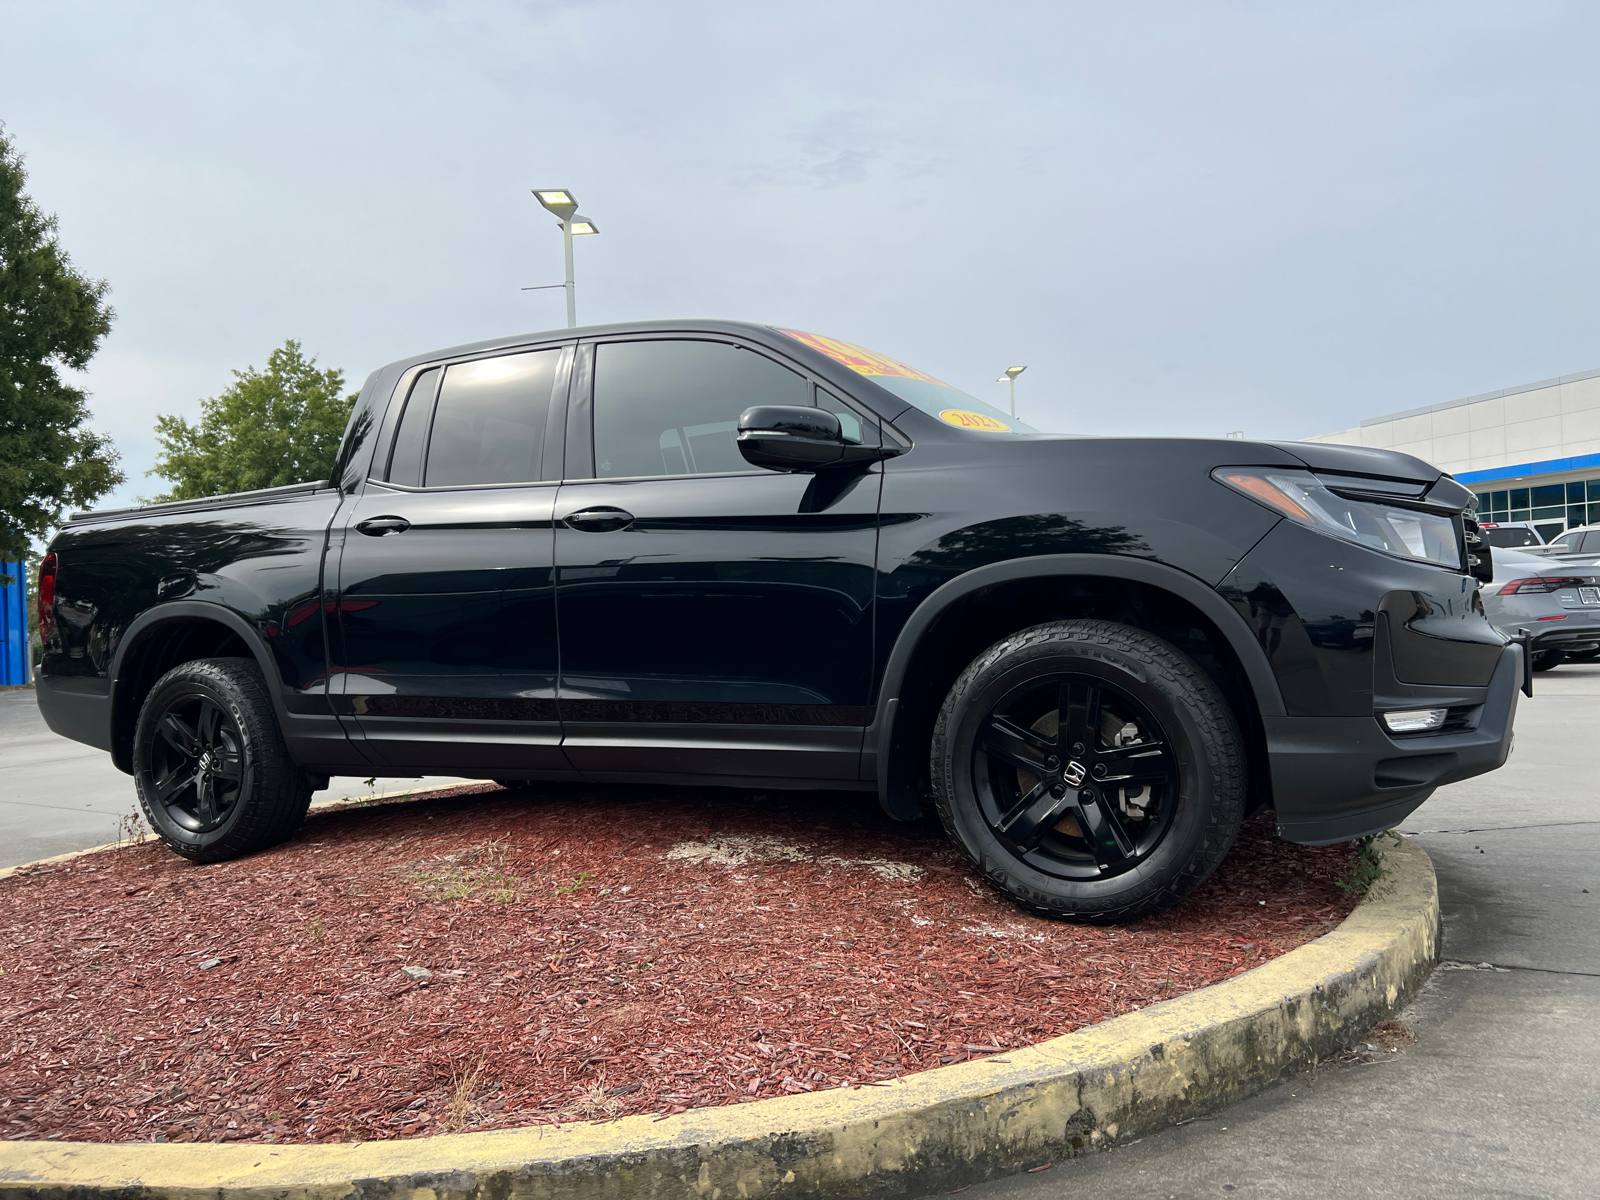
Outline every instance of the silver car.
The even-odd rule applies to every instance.
[[[1600,526],[1591,524],[1573,528],[1562,534],[1545,546],[1528,546],[1524,552],[1535,556],[1572,561],[1578,558],[1593,558],[1600,553]]]
[[[1548,670],[1566,659],[1585,660],[1600,657],[1600,558],[1571,556],[1556,560],[1510,549],[1493,549],[1494,580],[1480,589],[1485,611],[1494,626],[1512,639],[1527,635],[1533,671]]]

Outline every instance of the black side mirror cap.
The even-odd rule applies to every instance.
[[[1469,573],[1481,583],[1487,584],[1494,579],[1494,569],[1492,559],[1492,545],[1482,535],[1476,520],[1469,516],[1463,519],[1464,537],[1468,568]]]
[[[737,445],[745,460],[755,466],[787,472],[814,472],[834,468],[871,463],[904,452],[898,445],[865,446],[845,441],[839,417],[827,410],[815,407],[764,405],[745,409],[738,421]]]

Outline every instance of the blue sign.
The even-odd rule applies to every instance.
[[[26,584],[27,575],[25,562],[0,562],[0,685],[21,685],[30,682],[30,651],[28,631]]]

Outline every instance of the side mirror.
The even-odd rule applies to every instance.
[[[1492,559],[1492,547],[1488,540],[1483,537],[1476,521],[1469,517],[1464,520],[1464,530],[1469,573],[1481,583],[1490,583],[1494,577],[1494,569]]]
[[[898,446],[865,446],[845,441],[839,417],[818,407],[765,405],[748,408],[741,415],[738,422],[737,445],[746,462],[765,468],[791,472],[814,472],[832,468],[870,463],[901,452]]]

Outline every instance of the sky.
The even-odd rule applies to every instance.
[[[569,187],[601,232],[576,244],[579,322],[722,316],[820,332],[885,352],[1003,407],[1002,369],[1019,363],[1018,413],[1040,428],[1067,433],[1297,438],[1347,428],[1368,417],[1600,366],[1599,6],[1589,3],[1050,2],[652,2],[120,4],[0,0],[0,120],[27,160],[29,188],[83,272],[109,281],[118,319],[85,377],[96,425],[116,439],[130,479],[103,507],[157,492],[155,414],[188,415],[290,337],[357,386],[385,361],[455,343],[564,325],[561,291],[520,291],[562,278],[560,232],[529,189]]]

